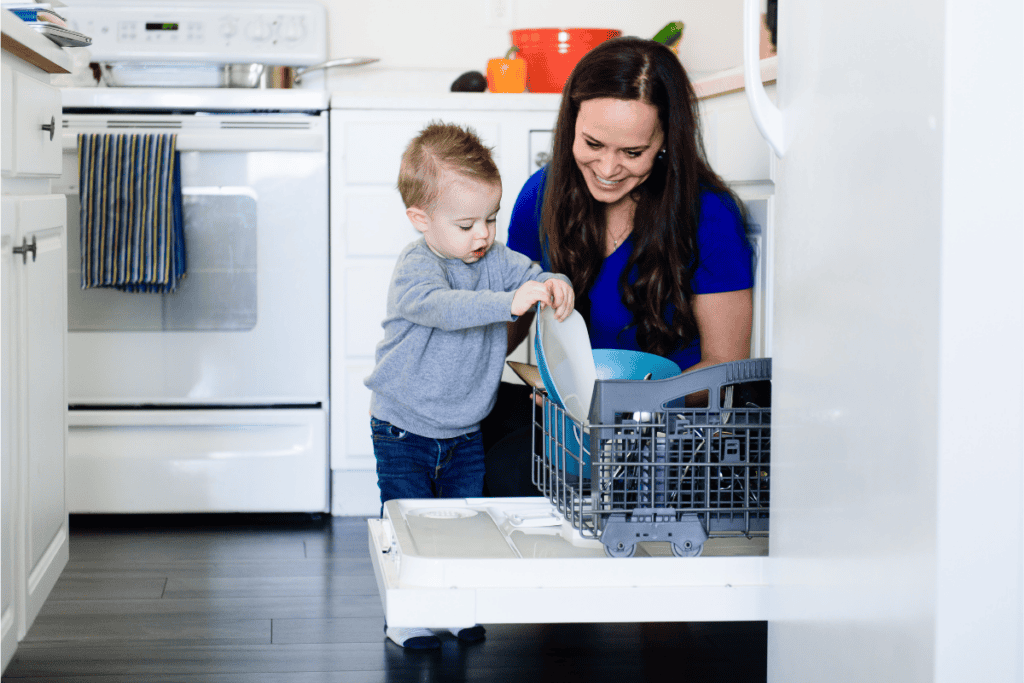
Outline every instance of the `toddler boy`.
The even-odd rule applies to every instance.
[[[387,500],[404,498],[481,497],[484,478],[484,454],[479,423],[493,408],[507,349],[506,324],[536,305],[553,305],[558,320],[564,320],[573,310],[574,294],[567,277],[544,272],[526,257],[495,241],[496,218],[502,193],[500,176],[489,151],[472,131],[452,124],[431,123],[411,141],[402,157],[398,185],[410,222],[423,235],[400,252],[389,287],[383,339],[376,348],[376,366],[364,382],[371,390],[371,427],[382,506]],[[437,648],[441,641],[427,628],[386,628],[387,636],[402,647]],[[466,642],[484,638],[483,626],[447,629]]]

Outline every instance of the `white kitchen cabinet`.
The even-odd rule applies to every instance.
[[[14,247],[25,249],[35,248],[33,254],[9,252],[14,263],[9,264],[14,279],[15,317],[7,322],[15,336],[16,409],[20,442],[16,452],[21,458],[19,507],[22,517],[22,537],[19,547],[25,594],[25,629],[33,621],[67,561],[68,551],[68,517],[65,505],[65,466],[66,416],[65,373],[66,302],[65,199],[58,194],[4,199],[18,204]]]
[[[66,297],[65,206],[63,195],[4,196],[3,201],[2,313],[3,389],[3,593],[4,665],[11,658],[13,642],[24,636],[68,560],[68,518],[65,501],[66,400],[65,385]]]
[[[15,57],[5,49],[2,70],[2,94],[0,100],[2,111],[0,169],[4,178],[58,177],[61,172],[61,134],[62,116],[60,91],[49,84],[49,73],[19,57]],[[13,42],[9,45],[18,46],[19,54],[29,57],[36,54],[29,49],[35,46],[48,52],[57,48],[51,44],[38,46],[34,38],[50,43],[29,28],[8,23],[5,15],[4,33],[21,36],[25,44]],[[55,59],[66,58],[62,52],[49,55]],[[35,60],[41,63],[55,65],[51,60]],[[22,36],[18,29],[33,34]]]
[[[68,561],[68,516],[65,501],[65,470],[67,402],[65,384],[67,319],[66,286],[66,208],[64,196],[52,193],[49,179],[60,174],[60,137],[61,115],[59,91],[49,84],[49,74],[67,70],[71,62],[61,50],[4,11],[3,26],[5,41],[2,63],[2,205],[0,251],[0,354],[2,419],[0,447],[2,458],[2,504],[0,515],[0,625],[2,632],[2,666],[6,667]]]
[[[18,132],[14,140],[13,170],[20,176],[59,176],[61,171],[62,140],[60,130],[62,116],[60,91],[30,74],[14,72],[14,126]]]
[[[0,373],[0,410],[2,417],[0,428],[0,457],[2,464],[0,499],[0,581],[0,626],[2,630],[2,666],[6,667],[18,643],[18,602],[15,596],[16,579],[19,574],[15,566],[16,556],[15,547],[18,534],[19,519],[16,493],[20,488],[16,482],[18,459],[15,455],[17,444],[14,415],[16,400],[12,359],[14,335],[10,334],[8,322],[12,320],[15,303],[14,299],[11,250],[13,246],[17,206],[13,201],[2,201],[0,251],[3,255],[0,265]]]
[[[430,121],[439,120],[471,126],[492,151],[502,177],[503,195],[498,219],[497,240],[506,241],[511,209],[521,186],[538,167],[536,156],[550,149],[550,134],[557,114],[558,96],[458,94],[442,97],[406,97],[336,94],[332,100],[331,127],[331,430],[332,508],[333,514],[378,514],[379,502],[369,423],[369,390],[361,383],[373,366],[375,345],[380,341],[388,286],[396,257],[407,244],[419,236],[409,223],[396,185],[401,155],[409,141]],[[529,361],[526,343],[512,357]],[[507,368],[506,380],[519,381]]]

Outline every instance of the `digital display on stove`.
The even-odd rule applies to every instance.
[[[146,22],[146,31],[177,31],[179,27],[179,23],[152,23]]]

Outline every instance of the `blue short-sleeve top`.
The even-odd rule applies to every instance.
[[[690,282],[694,294],[707,294],[747,289],[753,286],[753,252],[739,209],[729,195],[706,190],[702,194],[697,238],[699,262]],[[592,347],[640,350],[630,312],[622,302],[618,286],[620,277],[633,246],[631,234],[618,249],[606,258],[594,284],[588,293],[590,313],[588,324]],[[540,263],[545,270],[551,270],[548,255],[542,245],[540,231],[541,214],[547,171],[545,166],[532,175],[522,189],[513,208],[509,230],[508,246]],[[698,363],[701,359],[700,340],[696,338],[666,355],[684,370]],[[670,320],[674,308],[669,306],[665,319]]]

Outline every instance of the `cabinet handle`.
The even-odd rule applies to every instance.
[[[547,164],[551,161],[551,154],[547,152],[538,152],[535,156],[535,164],[538,168],[542,167]]]
[[[54,140],[54,136],[56,127],[55,117],[51,116],[51,122],[48,124],[42,124],[40,128],[44,131],[49,131],[50,137],[50,141]]]
[[[31,244],[23,237],[23,243],[21,247],[17,246],[13,247],[13,253],[22,255],[23,259],[23,263],[27,263],[27,255],[31,251],[33,263],[36,259],[36,251],[37,247],[36,242],[36,236],[33,235]]]

